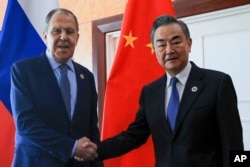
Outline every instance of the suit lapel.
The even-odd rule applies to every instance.
[[[201,77],[202,79],[204,75],[201,70],[201,69],[196,66],[196,65],[192,63],[192,68],[186,84],[183,94],[180,104],[180,107],[178,113],[175,127],[174,136],[178,133],[179,127],[180,129],[181,124],[187,115],[190,111],[190,109],[193,104],[202,90],[204,86],[204,84],[201,80]]]
[[[166,85],[167,77],[165,73],[160,79],[155,82],[154,83],[152,88],[150,90],[153,92],[149,92],[150,102],[154,111],[155,112],[150,113],[150,119],[155,122],[156,125],[154,126],[161,127],[160,130],[164,130],[164,132],[165,134],[170,136],[172,135],[172,131],[169,125],[166,117],[165,98]],[[154,121],[157,120],[157,122]]]
[[[47,97],[50,99],[54,101],[54,103],[59,100],[58,104],[64,104],[63,97],[62,97],[58,83],[53,71],[52,67],[51,67],[47,58],[45,54],[41,56],[40,56],[37,62],[36,61],[37,67],[35,72],[39,81],[39,87],[44,87],[45,90],[47,90],[50,97]],[[68,118],[66,108],[65,109],[64,105],[59,105],[63,107],[57,110],[61,112],[63,110],[65,110],[65,114],[66,118]]]
[[[51,93],[51,95],[56,96],[55,98],[59,99],[63,97],[60,96],[60,89],[53,71],[52,67],[51,67],[47,58],[45,54],[39,58],[41,59],[37,61],[37,72],[40,77],[38,77],[40,80],[41,85],[47,87],[48,91],[52,92]]]
[[[76,96],[77,96],[76,100],[76,104],[74,109],[74,113],[72,118],[72,122],[73,121],[78,112],[82,112],[83,111],[78,109],[82,108],[81,109],[85,107],[81,107],[85,104],[85,102],[88,100],[84,98],[89,98],[89,94],[86,91],[86,89],[89,87],[86,85],[86,81],[87,79],[83,71],[84,70],[81,70],[78,64],[73,61],[72,60],[75,70],[76,78],[77,88],[77,92]]]
[[[157,96],[154,98],[159,102],[155,104],[159,104],[158,107],[159,108],[160,122],[162,122],[163,127],[167,127],[166,128],[170,135],[172,132],[172,131],[167,120],[166,114],[165,101],[166,84],[167,80],[167,76],[165,75],[163,76],[161,80],[161,84],[159,88],[159,90],[158,94],[156,90]],[[163,101],[158,100],[159,98],[160,96],[160,99],[163,99]],[[157,109],[156,111],[158,111]]]

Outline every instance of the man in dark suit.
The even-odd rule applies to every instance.
[[[140,105],[135,119],[129,126],[127,130],[111,138],[105,140],[97,144],[97,150],[99,159],[105,159],[118,156],[138,147],[145,143],[150,135],[152,136],[155,153],[155,167],[229,167],[229,155],[231,150],[243,150],[242,128],[237,105],[237,96],[230,76],[224,73],[212,70],[198,68],[193,62],[188,61],[189,53],[191,49],[192,42],[187,25],[183,22],[171,16],[163,15],[158,18],[154,21],[151,33],[151,40],[155,50],[158,62],[167,71],[162,77],[143,87],[139,101]],[[173,110],[166,110],[174,103],[170,102],[174,86],[170,82],[174,77],[176,78],[177,96],[180,100],[176,115],[172,114]],[[78,160],[88,160],[86,158]],[[87,143],[82,146],[88,146]]]
[[[42,55],[14,63],[12,67],[11,82],[11,102],[14,120],[16,127],[16,140],[15,153],[13,163],[13,167],[103,167],[102,162],[80,162],[75,160],[73,156],[83,157],[83,153],[87,150],[93,149],[92,147],[86,148],[82,148],[81,146],[85,140],[82,136],[86,136],[93,141],[98,143],[100,141],[99,136],[97,109],[97,96],[94,78],[92,74],[89,70],[72,60],[72,58],[79,36],[79,25],[76,17],[70,10],[59,8],[51,11],[46,18],[46,27],[44,33],[44,39],[47,46],[47,50]],[[60,79],[63,78],[60,69],[63,64],[66,68],[65,77],[67,81]],[[67,82],[67,90],[59,88]],[[94,154],[88,159],[93,159],[98,155]],[[68,95],[64,95],[68,90]]]

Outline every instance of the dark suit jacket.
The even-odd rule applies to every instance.
[[[73,62],[76,73],[77,85],[77,100],[73,117],[71,121],[68,118],[67,113],[57,81],[53,71],[45,54],[43,55],[14,63],[12,67],[11,86],[11,99],[13,115],[16,127],[16,137],[15,156],[13,162],[13,167],[65,167],[67,163],[75,163],[75,166],[84,167],[96,167],[97,164],[92,162],[88,163],[76,163],[71,156],[73,147],[76,140],[84,136],[88,137],[94,141],[99,142],[99,130],[97,126],[97,95],[93,76],[91,72],[82,66],[74,62]],[[80,77],[80,75],[85,77]]]
[[[166,75],[151,83],[143,88],[140,97],[140,106],[135,119],[130,125],[126,131],[121,133],[115,137],[106,140],[98,144],[99,159],[104,159],[117,156],[125,153],[145,143],[151,133],[152,136],[156,160],[155,167],[229,167],[229,154],[230,150],[243,150],[242,128],[237,107],[237,99],[235,90],[231,79],[229,75],[220,72],[198,68],[193,62],[192,69],[187,81],[181,101],[178,113],[174,132],[171,131],[167,120],[165,116],[165,90],[167,78]],[[198,88],[196,92],[194,88]]]

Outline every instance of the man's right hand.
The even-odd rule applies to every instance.
[[[88,161],[96,159],[98,156],[98,155],[96,151],[97,149],[97,145],[89,140],[87,137],[82,137],[82,138],[77,140],[76,149],[75,148],[74,158],[79,161]]]

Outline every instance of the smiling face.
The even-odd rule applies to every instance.
[[[74,18],[71,14],[57,12],[55,13],[54,13],[49,22],[48,28],[47,29],[44,33],[44,39],[46,43],[47,47],[47,48],[51,53],[56,61],[60,63],[64,63],[70,59],[73,56],[75,48],[77,44],[79,36],[79,34],[77,30],[77,24]]]
[[[176,23],[170,23],[172,24],[163,25],[159,27],[155,30],[154,37],[154,46],[157,58],[158,63],[164,68],[166,69],[168,73],[172,76],[176,75],[184,69],[188,62],[189,54],[191,50],[192,41],[191,39],[186,37],[180,25]]]

